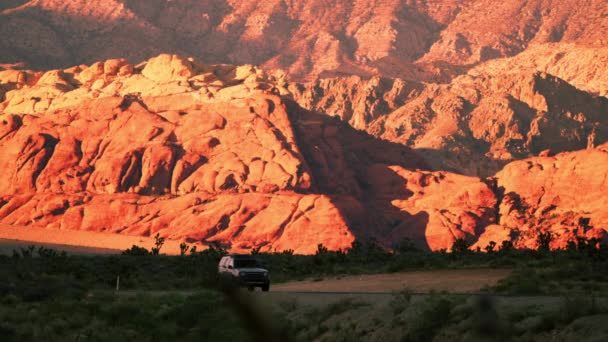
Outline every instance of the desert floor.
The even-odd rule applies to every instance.
[[[131,236],[119,234],[115,234],[70,230],[61,230],[38,228],[23,226],[0,225],[0,254],[10,254],[12,250],[31,245],[42,246],[59,250],[64,250],[69,253],[86,254],[116,254],[135,245],[149,249],[154,246],[155,239],[151,237]],[[180,252],[180,241],[166,240],[162,248],[162,253],[172,255],[178,255]]]

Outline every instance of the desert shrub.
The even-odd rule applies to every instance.
[[[202,251],[198,252],[198,256],[203,258],[207,258],[213,261],[215,261],[219,262],[219,261],[223,256],[228,255],[228,253],[227,249],[222,246],[218,244],[212,244],[208,246],[208,248]]]
[[[5,322],[1,322],[0,325],[0,336],[3,336],[3,340],[6,341],[17,341],[18,334],[14,327],[9,324]]]
[[[590,314],[589,306],[589,302],[580,297],[576,296],[573,297],[569,296],[564,296],[562,306],[560,310],[561,318],[561,323],[567,324],[571,322],[580,317]]]
[[[289,299],[283,300],[279,302],[279,306],[283,311],[287,312],[291,312],[296,310],[298,306],[298,303],[296,299],[294,298]]]
[[[65,258],[68,254],[64,251],[59,252],[53,249],[47,248],[40,246],[37,250],[39,257],[46,258],[56,258],[58,257]]]
[[[408,238],[403,238],[398,244],[395,249],[399,254],[420,253],[421,251],[412,240]]]
[[[155,238],[155,248],[154,246],[151,250],[152,255],[159,255],[161,249],[165,242],[166,237],[160,237],[160,235],[161,234],[157,233],[154,238]]]
[[[530,269],[516,272],[511,276],[500,281],[496,287],[499,292],[506,292],[519,295],[533,295],[542,293],[542,286],[541,288],[542,281],[534,270],[528,270]]]
[[[576,238],[576,251],[579,253],[592,258],[600,259],[604,256],[601,252],[601,246],[600,241],[596,238],[588,238],[580,236]]]
[[[51,299],[66,299],[82,298],[86,291],[86,284],[71,277],[54,275],[52,276],[46,275],[39,278],[39,279],[20,282],[18,286],[15,286],[10,289],[10,293],[15,295],[27,302],[34,302],[43,301]]]
[[[391,301],[390,300],[389,305],[395,315],[402,313],[410,304],[412,295],[412,291],[406,288],[393,294]]]
[[[536,241],[538,245],[538,250],[541,252],[546,252],[550,251],[550,245],[553,240],[553,236],[552,236],[551,232],[540,232],[537,236]]]
[[[345,298],[329,304],[319,314],[317,318],[319,323],[324,322],[331,317],[335,316],[362,306],[367,306],[370,304],[355,300],[352,298]]]
[[[135,245],[132,246],[132,247],[122,252],[122,255],[127,256],[144,256],[151,255],[151,252],[146,249],[146,248]]]
[[[30,258],[34,256],[34,252],[36,248],[34,245],[29,245],[29,246],[25,248],[21,247],[17,250],[13,250],[12,252],[12,256],[14,259],[25,258]]]
[[[403,340],[415,341],[432,341],[439,330],[449,323],[451,309],[452,311],[453,303],[449,300],[441,296],[433,295],[426,299],[425,303],[423,303],[419,314],[414,316],[409,322],[407,333]]]
[[[514,247],[512,241],[508,240],[504,240],[503,242],[502,240],[501,246],[499,251],[503,254],[507,254],[513,251],[514,249]]]
[[[0,331],[3,341],[32,341],[36,340],[69,341],[83,340],[104,341],[123,341],[128,340],[161,341],[179,340],[183,341],[218,340],[246,341],[251,338],[243,327],[243,323],[229,308],[222,304],[223,300],[219,293],[202,292],[191,296],[147,296],[139,295],[134,297],[106,296],[93,295],[85,300],[77,299],[65,299],[33,303],[25,302],[9,307],[3,306],[0,311]]]
[[[454,242],[452,246],[452,253],[461,254],[468,253],[470,245],[469,244],[466,240],[467,239],[459,238],[454,241]]]
[[[496,242],[492,241],[491,240],[485,248],[486,253],[493,253],[494,251],[495,245],[496,247]]]
[[[473,319],[475,329],[478,334],[488,336],[497,336],[500,330],[500,322],[494,301],[490,296],[483,295],[477,297],[474,304]]]
[[[380,243],[375,239],[370,239],[365,242],[366,256],[368,259],[376,261],[384,261],[391,258],[392,254],[382,247]]]

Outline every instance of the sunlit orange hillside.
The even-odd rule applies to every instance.
[[[0,5],[0,223],[26,230],[30,227],[140,236],[160,235],[179,242],[223,245],[236,251],[293,249],[296,253],[314,253],[319,243],[331,249],[347,249],[354,240],[374,238],[389,248],[408,237],[426,250],[450,249],[456,239],[467,239],[474,247],[511,240],[516,247],[536,248],[538,234],[551,231],[554,249],[577,236],[608,239],[608,6],[605,1],[487,0],[330,1],[134,0],[9,0]]]

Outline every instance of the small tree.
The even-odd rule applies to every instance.
[[[353,256],[358,256],[360,257],[364,255],[364,248],[362,243],[358,240],[354,240],[351,245],[351,247],[347,250],[347,254],[352,257]]]
[[[463,238],[459,238],[454,241],[454,242],[452,246],[452,253],[460,253],[458,254],[467,253],[469,250],[469,243]]]
[[[503,240],[501,244],[500,251],[500,252],[505,253],[507,253],[513,250],[514,249],[513,242],[509,240]]]
[[[189,248],[189,247],[185,242],[181,242],[179,248],[180,246],[180,256],[185,256]]]
[[[317,245],[317,250],[315,253],[313,257],[313,261],[316,265],[320,265],[330,263],[332,258],[331,254],[327,247],[326,247],[321,243]]]
[[[596,238],[589,238],[582,236],[578,236],[576,239],[576,243],[572,242],[575,244],[576,250],[578,253],[585,254],[591,257],[599,255],[600,249],[600,240]]]
[[[317,247],[317,251],[316,251],[315,255],[323,255],[328,253],[329,252],[327,247],[326,247],[321,243],[319,243]]]
[[[223,247],[220,243],[216,242],[211,242],[208,246],[208,248],[199,253],[203,256],[207,256],[208,257],[215,262],[220,260],[223,256],[227,255],[228,253],[227,249]]]
[[[152,255],[159,255],[160,250],[164,244],[165,240],[165,237],[160,237],[160,235],[161,234],[157,233],[154,238],[155,238],[155,247],[154,247],[151,249],[152,253]]]
[[[540,232],[537,237],[538,250],[541,251],[550,251],[550,243],[552,242],[553,238],[551,232]]]
[[[370,260],[383,260],[390,256],[390,254],[381,244],[376,238],[371,238],[366,241],[365,246],[367,258]]]
[[[496,242],[492,241],[491,240],[485,248],[485,251],[489,254],[494,252],[494,249],[496,245]]]
[[[569,240],[567,241],[566,250],[569,252],[573,253],[578,251],[578,246],[577,242],[576,242],[572,240]]]
[[[407,238],[402,239],[400,243],[398,245],[396,249],[398,253],[402,254],[411,253],[416,253],[421,251],[411,239],[406,237]]]

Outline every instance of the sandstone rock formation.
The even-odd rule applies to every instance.
[[[538,157],[511,163],[496,175],[498,191],[502,198],[498,214],[501,225],[507,228],[517,247],[537,248],[535,236],[541,231],[549,231],[554,237],[552,248],[565,248],[569,240],[577,236],[594,237],[601,240],[608,238],[608,213],[605,208],[608,204],[608,180],[608,143],[594,149],[560,154],[550,157]]]
[[[258,6],[250,1],[152,1],[110,0],[94,3],[83,1],[32,0],[8,2],[1,14],[0,37],[0,63],[26,62],[34,66],[64,66],[114,57],[136,62],[161,52],[191,53],[206,62],[254,63],[271,73],[276,68],[285,70],[275,84],[280,95],[291,93],[304,108],[340,117],[358,129],[364,129],[373,135],[419,149],[436,168],[477,176],[490,176],[510,161],[536,155],[545,149],[555,152],[570,151],[605,142],[603,121],[607,103],[592,96],[606,96],[608,80],[604,71],[608,53],[606,38],[608,8],[602,0],[587,1],[583,4],[573,0],[552,4],[540,1],[376,1],[341,0],[330,6],[317,0],[300,4],[271,1]],[[153,75],[154,65],[145,66],[141,76],[173,84],[147,90],[149,95],[172,94],[186,91],[173,74]],[[85,82],[103,73],[124,75],[133,73],[126,60],[117,59],[114,73],[97,64],[80,76],[78,82]],[[141,77],[124,86],[115,84],[107,88],[107,77],[87,86],[121,93],[142,91]],[[69,85],[63,80],[48,94],[31,94],[33,99],[51,97]],[[196,72],[186,65],[175,65],[172,72],[183,73],[182,82]],[[9,106],[30,106],[34,100],[16,98]],[[17,87],[3,82],[0,95]],[[35,104],[44,110],[49,101],[43,100]],[[591,93],[587,97],[569,86]],[[201,78],[214,77],[203,73]],[[248,82],[257,82],[255,75]]]
[[[350,74],[365,76],[379,75],[410,79],[445,80],[481,62],[497,58],[513,56],[544,43],[564,43],[593,48],[605,48],[608,44],[606,32],[608,8],[603,0],[547,2],[543,0],[523,1],[482,0],[462,1],[443,0],[433,1],[396,0],[338,0],[330,3],[318,0],[304,2],[271,0],[261,4],[252,0],[169,0],[105,0],[92,2],[84,0],[12,0],[2,2],[0,10],[0,63],[25,62],[36,68],[55,68],[113,58],[125,57],[133,63],[164,52],[195,55],[209,63],[258,64],[270,69],[285,69],[293,78],[310,79]],[[585,67],[584,61],[571,60],[576,65]]]
[[[417,149],[436,168],[470,175],[487,177],[498,171],[510,161],[537,155],[543,151],[550,150],[554,153],[582,149],[608,141],[608,99],[579,90],[563,80],[552,75],[540,72],[509,71],[502,68],[495,69],[485,66],[456,78],[447,85],[426,85],[394,79],[373,78],[364,82],[355,76],[345,79],[324,79],[310,84],[291,84],[289,88],[294,97],[302,106],[342,118],[356,128],[367,130],[370,134]]]
[[[395,1],[336,0],[328,1],[139,0],[9,0],[0,4],[0,168],[6,176],[0,180],[0,222],[64,229],[80,229],[148,235],[158,232],[172,239],[224,244],[238,251],[257,247],[311,253],[319,242],[333,249],[347,248],[354,239],[374,237],[389,247],[406,236],[427,249],[449,249],[454,239],[465,238],[482,249],[491,241],[511,240],[519,247],[534,247],[538,232],[549,231],[557,237],[553,247],[560,247],[577,235],[605,238],[604,186],[608,115],[608,8],[604,0],[547,2],[543,0]],[[573,183],[585,188],[585,194],[574,194]]]
[[[280,97],[274,80],[253,66],[205,65],[173,55],[161,55],[135,67],[122,60],[109,60],[91,65],[39,73],[23,72],[22,82],[6,75],[4,82],[11,88],[2,104],[0,146],[3,156],[0,165],[7,176],[0,183],[0,220],[6,224],[39,226],[58,229],[77,229],[150,236],[158,232],[167,237],[193,242],[220,243],[239,251],[261,246],[264,250],[291,249],[299,253],[314,253],[319,242],[333,249],[348,248],[355,238],[375,237],[389,245],[404,237],[414,238],[427,248],[449,248],[456,237],[473,238],[494,216],[489,213],[497,201],[487,186],[478,179],[441,172],[429,172],[425,161],[405,146],[379,140],[336,119],[305,110],[287,96]]]
[[[128,193],[108,194],[77,193],[63,194],[41,192],[35,194],[6,196],[0,199],[0,216],[5,224],[40,226],[50,229],[69,229],[146,236],[151,236],[157,233],[166,238],[184,241],[188,243],[220,244],[234,251],[248,251],[255,247],[265,250],[293,250],[297,253],[306,254],[314,253],[319,242],[333,250],[348,247],[354,238],[340,212],[327,196],[317,195],[245,193],[221,194],[193,193],[177,197],[171,196],[151,197]]]
[[[7,224],[149,236],[155,234],[186,242],[219,243],[236,251],[293,249],[297,253],[314,253],[319,242],[332,249],[348,248],[354,239],[375,238],[389,247],[408,237],[428,250],[449,249],[456,239],[463,238],[481,245],[499,239],[512,241],[519,247],[533,247],[540,231],[550,231],[556,235],[555,248],[580,235],[604,238],[608,217],[605,210],[606,145],[593,148],[594,141],[588,140],[589,150],[557,154],[543,150],[540,157],[509,163],[492,181],[432,168],[435,160],[396,143],[378,139],[336,118],[302,108],[281,80],[253,66],[209,65],[175,55],[161,55],[134,66],[121,59],[44,72],[10,70],[0,73],[0,84],[5,91],[0,108],[0,167],[6,175],[0,182],[0,222]],[[549,75],[536,74],[529,79],[513,81],[505,100],[539,110],[527,123],[538,132],[563,127],[559,120],[571,120],[574,134],[543,142],[543,136],[528,139],[522,146],[536,149],[564,144],[563,150],[584,148],[580,128],[592,123],[598,140],[605,140],[604,123],[598,112],[606,100],[594,98]],[[379,107],[403,100],[414,109],[426,95],[418,120],[433,119],[422,110],[453,109],[455,125],[430,124],[431,131],[469,126],[472,135],[493,118],[482,116],[481,104],[459,123],[457,114],[467,101],[478,103],[502,89],[489,78],[467,75],[431,93],[429,86],[408,88],[396,81],[373,79],[367,84],[386,85],[396,90]],[[572,116],[556,103],[566,96],[571,107],[585,110]],[[462,89],[472,82],[480,92],[465,99],[450,93],[468,94]],[[356,91],[364,108],[369,104],[365,86]],[[500,147],[503,132],[518,133],[510,128],[489,136]],[[387,125],[402,108],[375,120]],[[573,190],[573,184],[589,189],[582,195]],[[403,134],[415,132],[414,125]]]
[[[289,92],[298,103],[305,108],[338,117],[358,129],[365,130],[371,125],[373,121],[396,110],[420,94],[425,87],[417,82],[410,82],[399,79],[394,79],[379,77],[373,77],[367,80],[357,76],[352,76],[345,78],[325,78],[306,83],[292,83],[288,85]]]
[[[0,185],[2,222],[17,225],[35,225],[60,229],[78,229],[142,235],[161,234],[168,237],[190,241],[218,242],[239,250],[260,247],[311,253],[321,241],[331,249],[346,248],[354,238],[337,208],[328,196],[308,193],[315,189],[310,170],[298,147],[292,124],[282,99],[263,89],[254,69],[204,66],[177,56],[161,55],[138,69],[121,60],[110,60],[88,66],[45,72],[28,84],[28,77],[8,75],[2,81],[10,88],[2,105],[0,140],[1,155],[0,166],[5,176]],[[316,223],[309,229],[311,219]]]

